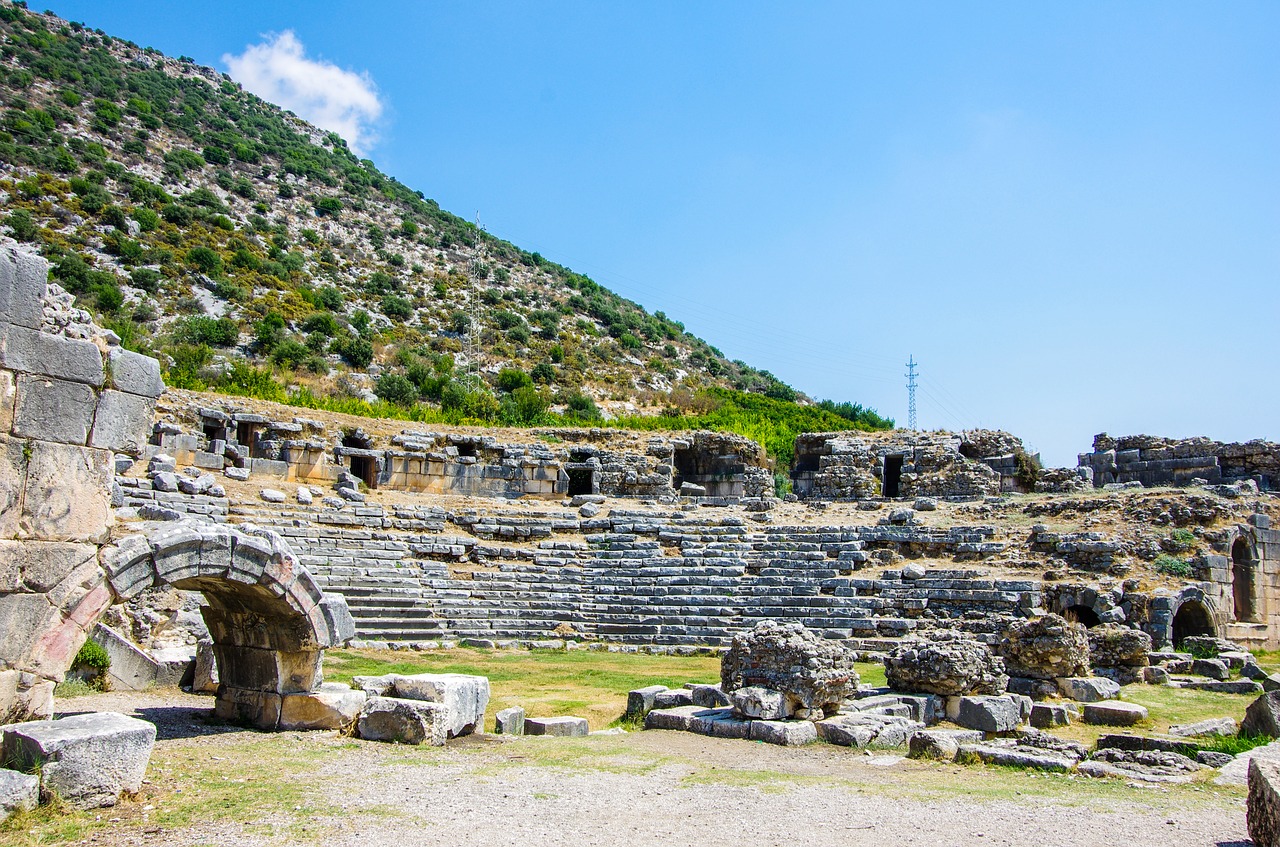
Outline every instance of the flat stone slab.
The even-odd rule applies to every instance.
[[[1280,741],[1275,741],[1237,755],[1233,761],[1221,767],[1218,774],[1214,780],[1214,784],[1243,786],[1247,784],[1247,778],[1250,762],[1255,759],[1280,763]]]
[[[954,760],[959,750],[961,744],[972,744],[982,742],[984,734],[978,730],[923,729],[913,733],[908,742],[908,757],[915,759],[927,759]]]
[[[1083,716],[1085,723],[1110,726],[1130,726],[1148,718],[1148,710],[1141,705],[1113,700],[1094,703],[1086,703],[1083,707]]]
[[[396,697],[444,704],[447,710],[447,725],[449,738],[468,734],[483,726],[485,713],[490,694],[489,678],[481,676],[451,673],[439,674],[393,675],[392,684]]]
[[[988,764],[1062,772],[1071,771],[1076,767],[1077,759],[1040,749],[1017,746],[1001,746],[985,744],[960,744],[956,759],[961,762],[976,761]]]
[[[156,736],[154,724],[117,713],[107,712],[72,716],[58,720],[29,722],[6,727],[0,747],[0,758],[24,770],[39,769],[41,793],[45,795],[56,794],[75,808],[86,809],[115,805],[123,791],[135,792],[140,789]]]
[[[711,737],[745,739],[750,737],[751,721],[742,719],[729,708],[706,708],[693,716],[689,723],[688,731]]]
[[[1202,737],[1237,736],[1239,729],[1238,723],[1232,718],[1228,717],[1206,719],[1190,724],[1178,726],[1172,726],[1168,729],[1170,735],[1186,737]]]
[[[589,725],[586,718],[567,717],[535,718],[525,718],[525,734],[532,736],[583,737],[589,735]]]
[[[1057,684],[1063,696],[1069,699],[1084,703],[1098,702],[1115,698],[1119,694],[1120,686],[1117,682],[1103,677],[1071,677],[1057,679]]]
[[[366,692],[338,683],[323,683],[317,691],[306,693],[283,695],[279,726],[281,730],[335,730],[350,726],[357,721],[367,698]]]
[[[692,721],[697,717],[708,711],[702,707],[688,705],[667,709],[654,709],[645,716],[645,728],[684,731],[690,731]]]

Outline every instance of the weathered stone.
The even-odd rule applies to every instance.
[[[526,715],[525,708],[518,706],[514,706],[497,712],[495,718],[495,732],[498,734],[516,736],[524,735]]]
[[[1190,782],[1204,766],[1178,753],[1161,751],[1130,751],[1111,748],[1097,750],[1090,761],[1081,762],[1077,769],[1079,773],[1094,777],[1113,777],[1160,784],[1173,784]]]
[[[0,249],[0,315],[3,321],[38,330],[43,324],[42,300],[47,289],[48,263],[33,252],[10,246]]]
[[[818,637],[798,624],[782,624],[772,621],[763,621],[750,631],[735,635],[721,662],[721,687],[730,697],[735,690],[747,687],[761,687],[782,693],[791,712],[801,708],[809,710],[821,709],[831,714],[838,711],[842,702],[856,691],[859,678],[854,666],[855,656],[840,643]]]
[[[1214,768],[1221,768],[1232,762],[1236,758],[1232,754],[1206,750],[1202,750],[1195,753],[1194,760],[1198,763]]]
[[[1056,614],[1047,614],[1042,616],[1015,623],[1005,632],[1001,647],[1006,671],[1012,676],[1039,679],[1080,676],[1088,673],[1089,661],[1089,640],[1086,629],[1078,623],[1070,623]]]
[[[421,674],[409,676],[396,675],[394,679],[395,697],[439,703],[445,706],[447,713],[446,720],[449,738],[468,734],[483,726],[485,713],[490,693],[489,679],[481,676],[450,673],[446,674]]]
[[[32,810],[38,805],[40,781],[38,777],[12,770],[0,768],[0,824],[15,812]]]
[[[42,794],[58,796],[76,808],[85,809],[115,805],[122,792],[140,790],[156,735],[154,724],[116,713],[105,712],[72,716],[54,721],[38,721],[5,727],[2,745],[3,759],[24,770],[39,769]]]
[[[736,713],[749,718],[768,720],[781,720],[787,718],[794,712],[785,696],[780,692],[759,686],[750,686],[733,690],[729,696]]]
[[[637,720],[642,718],[655,707],[655,699],[657,694],[668,690],[667,686],[655,685],[633,690],[628,693],[627,705],[624,717],[630,720]]]
[[[141,454],[147,442],[147,433],[155,408],[155,399],[106,389],[100,396],[89,442],[90,446],[108,449],[136,456]]]
[[[1086,723],[1097,725],[1116,726],[1131,726],[1148,718],[1148,710],[1141,705],[1115,700],[1110,700],[1094,703],[1085,703],[1083,707],[1083,718]]]
[[[819,737],[830,744],[860,748],[866,747],[876,736],[875,728],[864,724],[850,723],[844,715],[818,721],[815,726]]]
[[[814,723],[806,720],[794,721],[755,720],[750,723],[749,739],[785,746],[800,746],[814,742],[819,738]]]
[[[688,706],[695,705],[693,701],[692,692],[686,689],[675,689],[661,692],[655,695],[654,702],[654,707],[660,709],[668,709],[683,706]]]
[[[284,503],[286,499],[285,493],[277,489],[265,488],[260,491],[260,495],[263,500],[270,503]]]
[[[79,383],[96,388],[102,386],[104,373],[101,351],[91,342],[61,337],[14,325],[0,324],[0,368],[34,376]]]
[[[705,708],[693,714],[688,724],[688,731],[702,735],[721,738],[748,739],[752,721],[741,720],[731,708]]]
[[[667,709],[654,709],[647,713],[644,724],[646,729],[661,729],[685,731],[689,731],[692,721],[706,710],[701,707],[690,705],[686,705]]]
[[[1138,629],[1132,629],[1115,624],[1104,624],[1088,629],[1089,655],[1090,663],[1096,668],[1143,667],[1147,666],[1152,643],[1150,635]],[[1063,674],[1063,676],[1073,676],[1076,674]]]
[[[690,692],[693,704],[709,708],[718,708],[730,705],[730,698],[724,692],[719,685],[701,684],[694,684],[686,687]]]
[[[208,640],[201,640],[197,645],[193,674],[192,693],[212,694],[216,693],[219,682],[217,665],[212,642]]]
[[[1250,761],[1248,771],[1247,823],[1250,838],[1256,847],[1280,847],[1280,763],[1255,759]]]
[[[83,445],[87,442],[92,424],[96,397],[93,389],[85,384],[20,373],[17,378],[17,392],[14,410],[13,435],[22,438],[31,438],[68,444]]]
[[[105,541],[110,514],[109,500],[111,478],[110,451],[32,440],[27,470],[22,521],[24,525],[19,533],[22,538],[56,541]]]
[[[1005,690],[1008,680],[1002,660],[992,654],[986,645],[956,633],[939,632],[930,641],[910,641],[895,649],[885,660],[887,680],[893,689],[909,692],[925,692],[944,695],[999,694]]]
[[[955,759],[959,762],[981,762],[987,764],[1060,772],[1066,772],[1074,769],[1078,760],[1055,752],[1014,745],[1007,746],[990,743],[979,743],[975,744],[961,744]]]
[[[1065,706],[1060,704],[1036,703],[1032,708],[1030,715],[1030,725],[1036,728],[1046,729],[1070,725],[1071,721],[1070,714]]]
[[[956,723],[965,728],[995,734],[1006,733],[1016,730],[1021,722],[1021,713],[1019,705],[1009,696],[978,696],[960,696],[955,719]]]
[[[1247,707],[1244,719],[1241,723],[1240,728],[1241,732],[1250,735],[1263,735],[1273,738],[1280,737],[1280,691],[1273,691],[1265,693],[1257,698]]]
[[[111,374],[111,385],[119,391],[147,398],[158,398],[165,390],[158,361],[153,358],[115,346],[108,354],[108,364]]]
[[[1239,727],[1236,721],[1229,717],[1208,719],[1185,725],[1171,726],[1168,733],[1176,736],[1191,737],[1235,737],[1239,731]]]
[[[351,726],[359,717],[366,700],[365,692],[337,683],[324,683],[316,691],[283,695],[278,727],[283,730],[323,730],[340,729]]]
[[[1083,678],[1060,678],[1056,681],[1063,696],[1078,702],[1091,703],[1114,698],[1119,695],[1120,688],[1119,684],[1109,679],[1101,677],[1087,677]]]
[[[439,703],[375,696],[368,699],[362,707],[357,724],[357,734],[363,739],[416,745],[425,743],[434,746],[444,746],[447,740],[448,724],[447,708]]]
[[[938,759],[946,761],[954,760],[961,744],[983,741],[983,733],[978,730],[954,730],[928,729],[918,730],[911,735],[908,744],[908,757],[916,759]]]
[[[1214,658],[1210,659],[1196,659],[1192,662],[1191,673],[1195,675],[1204,676],[1214,680],[1225,681],[1230,679],[1230,670],[1225,662],[1220,659]]]
[[[535,736],[580,737],[586,737],[589,733],[589,724],[585,718],[567,717],[535,718],[525,718],[525,734]],[[656,714],[651,711],[650,715]]]

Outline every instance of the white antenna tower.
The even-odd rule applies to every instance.
[[[908,429],[912,431],[917,431],[917,418],[916,395],[917,384],[916,377],[916,365],[913,356],[909,356],[909,360],[907,364],[908,371],[906,375],[907,379],[908,399]]]
[[[470,382],[477,378],[478,364],[477,358],[478,312],[477,306],[480,295],[480,275],[484,265],[483,258],[484,245],[483,232],[478,210],[475,217],[475,237],[473,253],[468,275],[471,283],[470,300],[473,312],[464,340],[464,347],[467,360],[467,376]]]

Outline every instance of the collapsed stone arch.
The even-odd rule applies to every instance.
[[[1193,636],[1214,636],[1218,634],[1213,612],[1202,595],[1198,597],[1183,597],[1180,603],[1175,607],[1171,625],[1169,642],[1177,649],[1185,638]]]
[[[275,533],[248,526],[239,529],[211,523],[181,522],[163,527],[148,534],[128,536],[101,551],[107,586],[115,602],[127,600],[144,590],[163,585],[202,593],[207,603],[201,609],[212,638],[220,680],[214,712],[221,718],[242,721],[267,730],[277,728],[292,699],[305,699],[322,684],[321,662],[325,648],[340,645],[355,636],[354,625],[343,596],[324,593],[284,540]]]

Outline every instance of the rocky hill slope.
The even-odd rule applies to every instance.
[[[664,411],[673,416],[705,412],[734,394],[707,395],[706,389],[757,393],[788,404],[806,399],[768,373],[727,358],[663,313],[650,313],[579,274],[481,231],[353,154],[343,141],[248,93],[222,73],[8,3],[0,7],[0,221],[12,238],[33,243],[55,263],[54,279],[130,347],[160,356],[171,385],[281,398],[301,387],[307,396],[377,399],[451,419],[530,425],[555,412],[577,419]],[[807,429],[880,428],[891,425],[867,408],[833,403]]]

